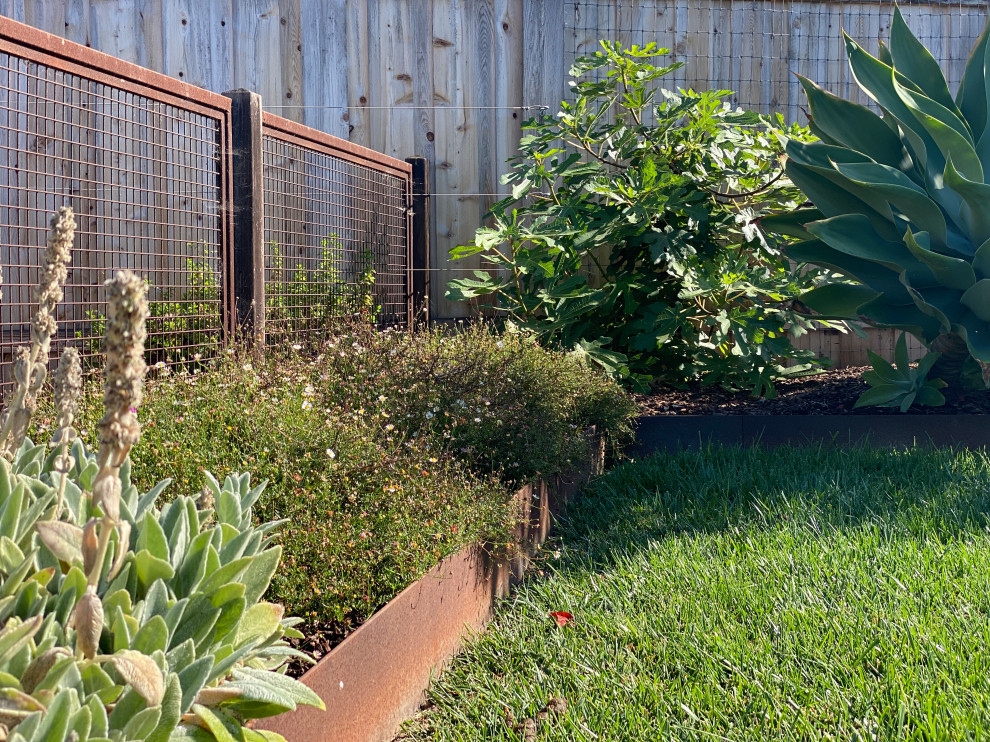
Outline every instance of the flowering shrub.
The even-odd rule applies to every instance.
[[[521,480],[567,468],[587,453],[583,429],[595,423],[615,442],[627,431],[632,409],[623,391],[578,358],[546,351],[517,337],[499,337],[485,327],[416,333],[381,332],[357,325],[313,347],[292,346],[262,362],[232,354],[198,374],[156,369],[146,396],[144,442],[132,452],[133,478],[143,486],[164,472],[173,479],[175,492],[196,492],[204,470],[250,469],[271,483],[255,509],[262,518],[288,519],[279,536],[286,554],[268,595],[321,631],[344,633],[445,556],[472,542],[505,540],[509,518],[507,493]],[[84,401],[80,427],[92,438],[98,406],[91,392]]]

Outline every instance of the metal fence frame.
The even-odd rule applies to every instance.
[[[131,182],[143,174],[150,183],[172,183],[176,178],[171,155],[177,150],[193,157],[193,146],[215,146],[215,155],[210,164],[198,169],[209,182],[215,169],[216,185],[208,184],[209,194],[199,199],[204,203],[213,203],[215,189],[216,209],[188,212],[213,223],[208,229],[218,235],[212,251],[203,259],[216,264],[216,297],[206,304],[210,311],[216,306],[216,330],[220,345],[230,336],[233,298],[224,280],[230,270],[232,226],[230,204],[232,194],[230,155],[231,105],[227,98],[129,63],[13,21],[0,16],[0,54],[46,71],[43,83],[63,92],[59,100],[33,96],[54,109],[55,115],[44,119],[38,114],[11,108],[4,111],[17,122],[6,131],[12,136],[26,136],[27,132],[17,128],[22,117],[48,121],[61,132],[86,129],[70,121],[73,107],[66,99],[68,93],[83,89],[70,87],[70,82],[77,80],[94,87],[85,93],[87,100],[104,98],[103,107],[112,111],[100,113],[117,126],[113,130],[87,129],[87,137],[127,139],[121,132],[127,125],[148,127],[147,122],[138,122],[119,112],[138,110],[152,115],[154,105],[143,108],[148,102],[160,105],[154,115],[167,118],[169,110],[197,116],[217,127],[215,144],[186,135],[185,150],[173,144],[184,136],[177,128],[160,130],[165,143],[148,144],[142,160],[152,163],[158,171],[152,175],[129,170],[123,157],[108,167],[105,163],[93,168],[120,174],[120,183],[107,184],[104,179],[97,188],[95,179],[85,181],[89,187],[74,193],[64,190],[73,179],[62,174],[57,177],[41,172],[34,174],[44,183],[50,180],[56,184],[49,188],[43,185],[34,191],[35,208],[6,205],[11,214],[38,210],[37,202],[47,199],[73,205],[81,221],[89,216],[81,206],[99,204],[104,211],[100,219],[115,219],[105,213],[107,208],[127,203],[121,192],[144,192],[146,198],[160,195],[151,185]],[[177,256],[170,248],[170,238],[157,235],[121,235],[124,249],[108,249],[98,233],[92,237],[98,246],[83,251],[95,255],[103,254],[102,267],[88,267],[87,271],[108,271],[114,252],[150,260],[159,255],[166,260]],[[7,265],[7,270],[34,271],[34,259],[41,260],[45,234],[36,227],[29,227],[37,236],[37,244],[8,246],[10,250],[27,249],[30,262]],[[31,290],[23,284],[3,287],[5,303],[20,298],[19,306],[26,309],[23,295]],[[20,342],[18,328],[12,311],[5,328],[9,337],[2,346],[9,352]],[[84,317],[99,312],[100,305],[86,300],[71,304],[73,311],[85,307]],[[163,228],[174,225],[167,205],[154,208],[165,217],[154,227]],[[77,342],[71,337],[60,337],[54,344],[54,356],[63,346]],[[79,282],[75,287],[89,296],[100,287]],[[58,139],[62,148],[82,147],[78,140]],[[10,380],[0,367],[0,389],[10,385]],[[87,334],[84,342],[95,347],[99,341]],[[21,155],[19,143],[4,150]],[[11,65],[9,75],[27,76]],[[169,293],[182,287],[170,284],[164,287]],[[166,268],[163,273],[174,277],[174,269]],[[28,98],[13,90],[15,99]],[[120,103],[118,98],[109,96],[120,96],[128,103]],[[22,234],[26,227],[16,227]],[[162,338],[170,334],[163,329]]]
[[[400,324],[412,326],[414,291],[425,292],[424,286],[414,286],[414,241],[420,258],[427,235],[420,218],[415,229],[425,234],[414,235],[413,202],[423,202],[426,184],[413,179],[413,165],[288,120],[261,111],[261,97],[247,91],[233,91],[219,95],[16,22],[0,16],[0,53],[68,75],[120,92],[217,121],[216,212],[210,211],[210,219],[219,218],[219,243],[216,247],[219,269],[219,323],[222,345],[235,338],[252,342],[259,351],[264,348],[265,328],[264,214],[265,210],[263,137],[269,137],[318,154],[367,169],[388,178],[396,178],[401,196],[395,204],[379,203],[380,210],[392,209],[386,217],[401,225],[402,235],[398,251],[388,253],[389,266],[394,258],[402,268],[401,311],[395,314]],[[0,393],[10,386],[4,357],[0,357]],[[40,234],[41,244],[29,246],[40,261],[44,237]],[[36,193],[61,198],[62,190],[40,190]],[[153,245],[168,245],[168,239],[146,238]],[[121,116],[120,127],[135,123]],[[163,159],[176,150],[166,145]],[[60,339],[57,348],[73,340]],[[346,191],[340,197],[345,201],[352,196]],[[14,330],[0,322],[0,329]],[[68,192],[63,200],[74,201]],[[110,252],[105,246],[97,251]]]
[[[284,143],[308,153],[325,156],[333,161],[345,162],[386,179],[395,179],[391,187],[399,186],[401,193],[401,203],[382,203],[377,210],[386,220],[402,222],[404,233],[404,267],[399,268],[404,278],[400,301],[404,308],[384,321],[389,324],[398,324],[395,320],[404,315],[404,324],[408,325],[412,318],[412,288],[413,272],[412,235],[413,173],[411,164],[322,132],[265,111],[262,116],[261,138],[261,158],[265,157],[265,138]],[[351,202],[345,207],[353,212],[358,204],[369,204],[368,194],[358,195],[359,189],[352,186],[344,196]],[[267,298],[269,283],[266,277],[265,289]]]

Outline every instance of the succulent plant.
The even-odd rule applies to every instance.
[[[99,452],[89,452],[71,428],[78,388],[78,358],[65,353],[56,376],[59,427],[51,446],[37,445],[22,435],[25,424],[9,425],[0,464],[0,740],[43,741],[279,740],[279,734],[247,728],[248,720],[280,714],[302,704],[324,707],[317,695],[282,672],[289,658],[303,655],[285,644],[285,637],[300,636],[280,606],[261,600],[280,561],[281,548],[271,542],[279,522],[254,525],[252,510],[265,485],[252,485],[249,474],[229,475],[222,484],[208,473],[199,497],[183,495],[159,506],[167,479],[143,494],[131,483],[128,452],[141,433],[137,418],[144,370],[142,333],[147,309],[143,283],[133,275],[119,274],[109,284],[108,359]],[[32,375],[22,374],[11,400],[19,403],[32,394]],[[31,364],[43,367],[49,351],[32,337]]]
[[[895,9],[889,46],[882,43],[876,58],[846,35],[847,59],[857,82],[882,113],[830,94],[806,78],[800,78],[811,107],[811,129],[821,140],[812,143],[788,141],[786,173],[815,206],[762,220],[767,231],[804,238],[788,250],[791,259],[834,269],[856,283],[831,283],[804,294],[803,303],[822,315],[863,320],[875,326],[900,328],[920,338],[930,350],[941,354],[932,373],[952,384],[959,382],[965,364],[980,364],[984,384],[990,385],[990,102],[990,25],[972,51],[958,94],[953,97],[937,62],[910,31],[899,10]]]
[[[895,346],[895,356],[893,365],[872,351],[867,352],[873,368],[863,374],[863,379],[870,387],[857,401],[853,408],[867,406],[896,407],[905,413],[912,405],[927,406],[942,406],[945,402],[945,398],[939,390],[947,384],[940,379],[929,379],[928,375],[932,367],[939,357],[938,353],[928,353],[914,368],[910,365],[904,333],[901,333]]]

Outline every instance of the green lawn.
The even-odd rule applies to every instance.
[[[572,510],[559,542],[547,548],[541,571],[504,604],[490,630],[464,652],[431,691],[429,708],[405,731],[410,739],[464,740],[977,739],[990,734],[990,668],[990,463],[984,455],[943,451],[829,451],[785,449],[772,452],[715,449],[660,457],[620,467],[598,481]],[[572,612],[573,622],[560,629],[549,612]]]

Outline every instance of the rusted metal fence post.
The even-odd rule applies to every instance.
[[[412,308],[415,320],[429,323],[430,292],[430,232],[429,163],[427,159],[422,157],[410,157],[405,160],[412,165],[413,210],[412,225]]]
[[[263,351],[265,343],[265,305],[264,196],[262,133],[262,104],[260,95],[247,90],[239,89],[223,93],[231,99],[233,216],[233,260],[232,275],[225,278],[233,289],[237,338],[246,341],[258,353]]]

